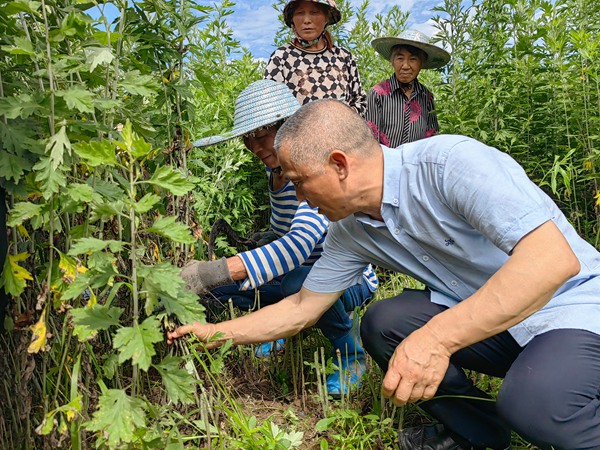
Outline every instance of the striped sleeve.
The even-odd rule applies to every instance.
[[[311,209],[306,202],[301,202],[291,220],[291,225],[286,233],[278,239],[262,247],[239,254],[247,270],[248,278],[241,283],[241,290],[254,289],[278,276],[285,274],[305,263],[314,262],[320,255],[325,234],[329,223],[325,216],[318,214],[316,209]]]

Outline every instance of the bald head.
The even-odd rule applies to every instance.
[[[324,167],[332,150],[339,150],[354,156],[368,158],[375,156],[379,148],[370,128],[362,118],[353,110],[342,102],[331,99],[313,101],[303,106],[285,122],[278,132],[275,141],[275,149],[277,153],[283,148],[288,148],[290,161],[294,164],[299,164],[319,170]]]

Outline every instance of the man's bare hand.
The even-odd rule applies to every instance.
[[[222,344],[222,340],[214,340],[210,341],[213,336],[217,333],[214,324],[202,324],[198,322],[194,322],[192,325],[184,325],[179,327],[173,331],[167,333],[167,342],[170,346],[176,341],[174,340],[193,333],[201,342],[208,343],[207,348],[215,348]]]
[[[448,368],[451,354],[426,325],[408,336],[396,349],[389,362],[388,369],[382,384],[382,392],[384,396],[391,399],[395,405],[400,406],[410,402],[415,402],[419,400],[427,400],[433,398]]]

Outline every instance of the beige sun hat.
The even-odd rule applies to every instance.
[[[409,45],[417,48],[423,51],[427,54],[427,60],[422,68],[429,69],[442,67],[450,61],[450,54],[436,45],[430,43],[430,38],[422,32],[414,30],[407,30],[400,33],[399,37],[384,37],[375,39],[370,43],[378,53],[388,61],[390,60],[392,48],[397,45]]]

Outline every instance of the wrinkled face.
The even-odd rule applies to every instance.
[[[391,61],[397,80],[401,83],[410,83],[417,77],[422,67],[423,63],[420,55],[411,53],[407,48],[401,48],[393,53]]]
[[[292,20],[295,30],[299,36],[308,41],[311,41],[319,37],[323,31],[329,20],[329,17],[325,7],[315,2],[301,1],[292,14]]]
[[[313,208],[317,207],[319,213],[324,215],[331,221],[335,221],[340,220],[348,216],[351,212],[346,209],[346,202],[343,197],[343,191],[338,174],[335,169],[331,164],[327,164],[323,171],[316,168],[311,168],[291,162],[289,156],[289,152],[284,145],[279,152],[279,159],[285,177],[291,181],[295,187],[298,200],[307,202],[309,206]]]
[[[276,124],[268,127],[262,128],[252,133],[249,133],[243,136],[244,145],[264,163],[268,167],[272,169],[279,167],[279,161],[274,149],[274,140],[280,125]]]

